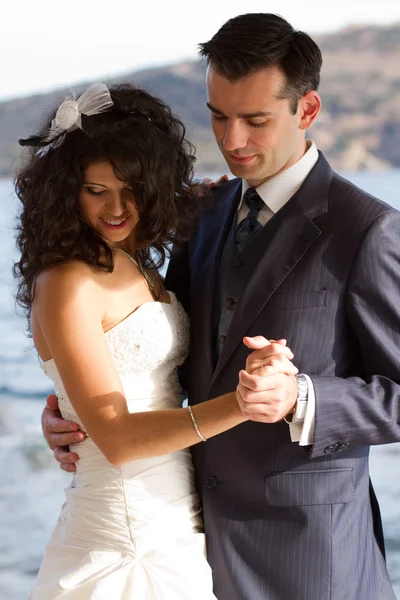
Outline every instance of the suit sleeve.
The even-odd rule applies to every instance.
[[[362,366],[356,376],[347,378],[325,377],[313,377],[316,403],[314,441],[309,451],[311,457],[335,453],[352,446],[365,446],[390,443],[400,441],[400,212],[388,211],[373,222],[365,234],[352,267],[347,290],[347,309],[348,319],[358,341]]]

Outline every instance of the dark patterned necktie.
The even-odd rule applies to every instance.
[[[266,205],[255,189],[250,187],[244,192],[243,201],[249,207],[249,211],[247,215],[236,227],[235,238],[238,251],[241,251],[254,236],[262,229],[262,225],[258,221],[259,211]]]

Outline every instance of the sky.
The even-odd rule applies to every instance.
[[[205,0],[201,3],[189,0],[54,0],[4,0],[0,15],[0,100],[42,91],[87,80],[98,80],[107,75],[121,74],[144,67],[161,65],[196,58],[197,44],[208,40],[227,19],[246,12],[274,12],[286,18],[295,28],[304,30],[311,34],[331,32],[343,27],[356,24],[388,24],[400,22],[400,0],[335,0],[329,3],[325,0]]]

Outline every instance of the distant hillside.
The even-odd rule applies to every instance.
[[[322,50],[324,62],[320,92],[323,100],[323,111],[310,134],[335,168],[352,170],[363,169],[381,169],[400,166],[400,23],[388,27],[355,26],[327,35],[315,37]],[[128,80],[146,88],[170,104],[187,126],[190,137],[197,147],[198,171],[208,173],[223,172],[227,169],[215,144],[210,128],[204,85],[205,65],[195,61],[135,72],[109,80],[109,84]],[[55,92],[0,102],[0,176],[6,177],[11,175],[20,155],[20,148],[17,143],[18,138],[35,132],[45,111],[51,110],[68,90],[62,89]],[[76,93],[85,88],[86,84],[71,87]]]

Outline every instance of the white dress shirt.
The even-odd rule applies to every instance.
[[[258,218],[259,223],[264,226],[273,215],[281,209],[298,190],[317,161],[319,156],[315,143],[311,140],[307,140],[307,149],[305,153],[294,165],[263,183],[255,189],[266,205],[260,210]],[[291,440],[302,446],[313,444],[315,421],[315,391],[310,377],[306,375],[308,386],[308,399],[304,423],[293,423],[289,425]],[[243,195],[250,186],[246,180],[242,180],[242,195],[237,214],[237,223],[239,223],[247,216],[249,209],[243,201]]]

